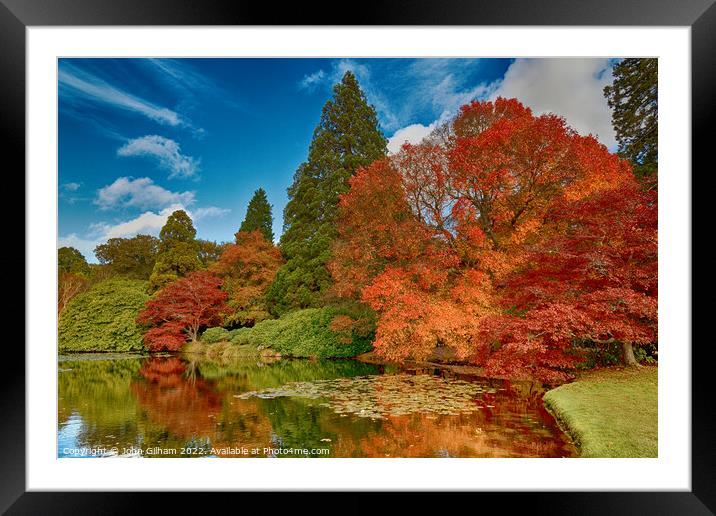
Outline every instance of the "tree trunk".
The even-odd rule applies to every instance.
[[[622,342],[623,349],[623,353],[624,361],[625,366],[630,367],[637,367],[640,365],[635,358],[633,351],[632,343],[628,342]]]
[[[193,325],[189,327],[188,335],[189,334],[192,343],[197,341],[198,333],[198,327],[194,327]]]

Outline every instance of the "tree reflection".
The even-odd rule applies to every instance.
[[[424,371],[385,374],[376,366],[350,361],[281,360],[271,363],[245,359],[221,365],[203,360],[189,360],[176,356],[153,357],[128,360],[77,360],[60,365],[58,414],[61,422],[82,420],[75,440],[78,445],[177,449],[171,456],[183,456],[181,447],[198,446],[206,448],[203,453],[229,457],[264,456],[263,448],[330,449],[329,457],[552,457],[573,455],[574,451],[541,405],[542,389],[534,384],[476,381],[482,387],[473,390],[463,381],[452,386],[426,376]],[[273,389],[289,392],[273,396],[261,395]],[[260,450],[258,454],[241,454],[241,448]],[[443,372],[445,380],[460,379]]]

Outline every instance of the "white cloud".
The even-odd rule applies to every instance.
[[[510,66],[501,80],[460,90],[461,80],[448,73],[438,84],[433,84],[425,94],[431,97],[435,111],[442,112],[441,116],[429,125],[413,124],[398,129],[389,140],[389,152],[395,153],[405,141],[417,144],[435,127],[457,113],[459,107],[475,99],[494,99],[498,96],[517,99],[531,108],[535,114],[554,113],[565,118],[568,125],[584,135],[593,134],[612,151],[616,149],[615,135],[611,123],[611,112],[603,95],[603,87],[613,82],[610,59],[586,58],[570,58],[540,59],[517,59]],[[444,67],[442,62],[432,62],[421,66],[421,71],[425,68],[432,71]]]
[[[217,206],[210,206],[208,207],[202,207],[192,211],[190,215],[193,220],[198,220],[210,217],[220,217],[227,214],[231,211],[230,209],[215,207]]]
[[[168,170],[170,179],[175,177],[186,178],[194,176],[198,170],[200,161],[190,156],[185,155],[181,153],[181,149],[179,144],[173,140],[157,135],[149,135],[130,140],[117,151],[118,156],[126,157],[131,156],[144,156],[152,158],[156,160],[161,168]]]
[[[404,143],[416,144],[420,143],[423,139],[431,133],[438,123],[437,121],[427,126],[420,124],[412,124],[396,131],[393,136],[388,139],[388,145],[387,145],[389,154],[396,154]]]
[[[154,184],[152,180],[147,177],[135,179],[128,177],[120,177],[113,183],[100,189],[94,202],[103,210],[131,207],[136,208],[162,208],[173,204],[190,205],[195,201],[195,194],[191,192],[172,192]]]
[[[68,64],[62,64],[58,71],[58,80],[61,87],[60,93],[66,95],[71,94],[78,95],[84,98],[136,113],[140,114],[160,124],[172,126],[190,126],[189,122],[181,117],[178,113],[167,108],[159,106],[148,101],[135,96],[109,84],[101,78]]]
[[[181,204],[169,206],[158,212],[147,211],[130,220],[112,224],[102,222],[90,224],[88,232],[83,238],[74,233],[58,239],[58,247],[69,246],[74,247],[80,251],[88,261],[96,263],[96,258],[93,251],[97,245],[104,243],[111,238],[129,238],[141,234],[157,236],[170,215],[176,210],[185,209]]]
[[[95,239],[87,239],[79,237],[76,233],[72,233],[64,237],[58,238],[57,248],[66,247],[73,247],[82,253],[89,262],[96,263],[97,261],[94,255],[94,249],[98,243]]]
[[[88,261],[96,263],[94,252],[95,247],[111,238],[130,238],[140,234],[158,236],[161,229],[165,224],[169,216],[176,210],[184,210],[194,222],[203,218],[221,216],[231,210],[213,206],[196,208],[193,212],[178,202],[166,207],[160,211],[146,211],[132,219],[112,224],[105,222],[92,223],[83,238],[74,233],[58,238],[58,247],[69,246],[76,248],[83,254]]]
[[[135,218],[115,225],[105,226],[101,240],[105,240],[111,238],[130,237],[142,234],[158,235],[168,218],[174,211],[184,209],[184,206],[177,204],[165,208],[158,213],[150,211],[146,211]]]
[[[510,65],[503,79],[497,85],[490,98],[501,96],[508,98],[515,97],[538,114],[551,112],[564,117],[569,125],[583,135],[592,134],[610,149],[616,149],[615,134],[611,124],[611,112],[603,95],[603,87],[612,83],[611,64],[608,58],[556,58],[554,59],[518,59]]]

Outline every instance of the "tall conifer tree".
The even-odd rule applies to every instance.
[[[330,246],[336,235],[335,222],[339,195],[348,190],[348,179],[360,168],[387,155],[387,142],[379,128],[375,109],[368,104],[354,74],[348,70],[333,90],[333,98],[324,105],[320,121],[314,132],[307,161],[300,165],[288,190],[289,200],[284,210],[284,226],[280,244],[286,263],[279,270],[267,296],[272,313],[279,315],[293,309],[320,305],[324,293],[332,283],[326,264],[330,256]]]
[[[256,230],[260,230],[268,242],[273,242],[274,235],[272,229],[273,221],[272,208],[268,201],[265,191],[260,187],[254,194],[248,205],[246,216],[240,227],[240,231],[244,231],[248,232]]]
[[[612,121],[619,147],[619,154],[631,161],[638,176],[654,176],[658,166],[658,60],[654,58],[626,58],[615,65],[613,70],[614,80],[612,85],[604,87],[604,94],[609,106],[612,110]]]

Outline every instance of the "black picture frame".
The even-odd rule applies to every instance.
[[[534,0],[448,1],[405,0],[386,2],[364,1],[356,12],[341,14],[338,3],[295,3],[275,4],[243,1],[225,2],[206,0],[0,0],[0,146],[6,158],[14,156],[15,170],[25,170],[25,30],[28,26],[141,25],[369,25],[626,26],[691,26],[692,114],[692,167],[701,162],[706,176],[713,167],[713,160],[707,161],[706,154],[713,145],[716,72],[716,0],[556,0],[538,2]],[[716,449],[711,438],[716,435],[709,371],[713,346],[707,338],[700,347],[692,347],[692,488],[690,492],[595,492],[471,493],[469,503],[501,502],[511,510],[555,514],[713,514],[716,508]],[[2,447],[0,486],[0,510],[12,514],[122,514],[145,506],[150,493],[25,492],[25,353],[12,352],[13,366],[0,374],[0,431]],[[191,512],[196,507],[206,507],[197,493],[161,493],[163,508],[177,507],[179,513]],[[364,512],[375,509],[360,493],[346,493],[341,499],[342,511]],[[408,501],[400,502],[404,511],[413,503],[425,510],[444,508],[444,503],[415,492]],[[25,260],[24,249],[2,259],[4,265],[18,271]],[[693,236],[700,221],[708,203],[702,204],[692,202]],[[692,322],[700,321],[712,303],[692,304]],[[291,505],[304,504],[304,494],[293,493],[289,498]],[[16,192],[26,190],[21,174],[14,174]],[[691,171],[681,171],[686,181]],[[321,512],[316,503],[310,509]]]

